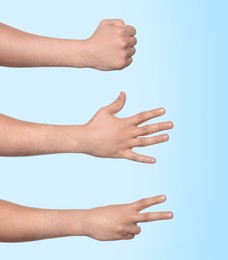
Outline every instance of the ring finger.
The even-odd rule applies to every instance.
[[[136,49],[134,47],[130,47],[129,51],[128,52],[128,57],[129,57],[133,56],[136,52]]]
[[[131,147],[133,148],[134,147],[142,147],[156,144],[168,141],[169,140],[169,136],[166,134],[162,134],[164,135],[153,136],[155,137],[141,138],[135,138],[132,143]]]
[[[130,47],[132,47],[136,45],[137,43],[137,39],[134,37],[130,37],[129,44]]]

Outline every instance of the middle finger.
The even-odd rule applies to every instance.
[[[158,132],[170,129],[174,128],[173,127],[173,123],[170,121],[166,122],[165,122],[153,124],[137,127],[136,131],[135,132],[135,136],[144,136],[152,134]]]

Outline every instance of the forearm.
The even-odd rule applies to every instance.
[[[89,67],[89,51],[86,40],[71,40],[52,38],[39,36],[24,32],[11,27],[4,24],[0,23],[0,66],[19,67],[28,67],[51,66],[62,66],[79,67],[77,68],[85,67]]]
[[[72,126],[40,124],[32,123],[19,120],[6,116],[0,114],[0,156],[25,156],[46,154],[61,153],[68,153],[72,152],[77,153],[83,152],[84,129],[84,125]]]
[[[106,206],[83,210],[57,210],[41,209],[26,207],[0,200],[0,242],[18,242],[29,241],[68,236],[85,236],[102,241],[108,241],[126,239],[132,239],[135,235],[139,234],[141,230],[136,223],[145,222],[149,222],[157,220],[167,220],[173,218],[173,212],[152,212],[138,213],[142,210],[154,205],[164,202],[167,198],[163,195],[153,197],[140,200],[132,203]]]
[[[6,201],[0,200],[0,242],[20,242],[37,240],[60,237],[69,236],[81,236],[86,235],[84,224],[83,225],[85,210],[58,210],[40,209],[28,207],[23,206],[12,203]]]

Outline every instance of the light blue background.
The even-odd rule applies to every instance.
[[[107,259],[111,260],[140,259],[178,260],[207,259],[228,259],[227,246],[227,212],[227,98],[228,76],[227,58],[227,31],[228,21],[227,16],[228,6],[227,1],[194,0],[182,1],[151,1],[147,0],[137,1],[130,0],[122,1],[75,1],[71,0],[59,1],[9,1],[1,1],[0,16],[2,22],[33,33],[49,36],[68,38],[86,38],[93,32],[100,21],[105,18],[121,18],[137,28],[137,53],[131,66],[123,71],[111,72],[102,72],[86,69],[52,68],[18,69],[0,68],[0,99],[1,113],[30,121],[63,124],[78,124],[87,122],[98,108],[112,102],[121,90],[125,90],[127,94],[127,104],[119,116],[129,116],[141,111],[163,106],[167,109],[167,114],[162,120],[173,120],[175,127],[170,133],[171,138],[169,143],[141,149],[138,151],[157,157],[157,164],[153,166],[122,160],[99,159],[83,155],[56,155],[25,158],[0,158],[0,195],[3,199],[31,206],[53,208],[86,208],[109,204],[131,202],[140,198],[166,193],[168,200],[164,205],[157,206],[151,210],[172,210],[176,216],[172,221],[151,223],[142,225],[143,230],[140,236],[131,241],[109,242],[102,243],[88,238],[75,237],[18,244],[0,244],[0,258],[5,260],[18,259]]]

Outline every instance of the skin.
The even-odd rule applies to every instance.
[[[141,126],[139,125],[165,113],[165,109],[158,109],[141,113],[132,117],[119,119],[115,116],[124,106],[126,99],[126,95],[123,91],[117,100],[107,107],[101,108],[87,124],[79,126],[62,126],[31,123],[0,115],[0,156],[22,156],[55,153],[84,153],[99,157],[123,158],[146,163],[155,163],[155,158],[138,154],[131,150],[135,147],[152,145],[169,140],[167,135],[161,135],[154,137],[144,137],[157,132],[173,128],[172,122],[166,122]],[[157,212],[139,213],[143,209],[165,201],[166,197],[162,195],[145,199],[129,204],[113,205],[85,210],[55,210],[31,208],[0,200],[0,242],[19,242],[69,236],[87,236],[96,240],[105,241],[127,239],[132,239],[142,231],[137,223],[173,218],[172,212]],[[115,19],[113,20],[105,20],[101,22],[92,36],[84,40],[62,39],[44,37],[24,32],[0,23],[0,66],[19,67],[61,66],[82,68],[86,67],[101,70],[120,70],[132,64],[132,56],[136,53],[135,46],[137,42],[135,37],[136,31],[134,27],[124,24],[123,20]]]
[[[173,218],[173,212],[153,212],[141,213],[139,212],[151,206],[164,202],[167,198],[163,195],[144,199],[128,204],[113,205],[83,210],[58,210],[42,209],[27,207],[1,200],[0,201],[0,242],[22,242],[69,236],[86,236],[101,241],[124,240],[132,239],[141,232],[141,228],[136,224],[146,222],[150,222],[158,220],[167,220]]]
[[[120,70],[130,65],[132,61],[132,57],[135,53],[135,46],[137,42],[135,36],[136,32],[135,28],[129,25],[125,25],[123,20],[118,19],[106,19],[101,22],[92,36],[84,40],[66,39],[62,39],[39,36],[21,31],[4,24],[0,22],[0,66],[17,67],[29,67],[52,66],[58,66],[84,68],[92,68],[105,71],[110,70]]]
[[[169,137],[167,134],[161,134],[154,136],[149,135],[162,131],[170,129],[174,126],[170,121],[140,126],[149,120],[165,114],[165,110],[161,108],[145,112],[126,118],[119,118],[115,116],[124,106],[126,99],[126,94],[122,91],[118,98],[111,104],[98,110],[98,111],[89,122],[83,125],[49,125],[33,123],[23,121],[8,117],[0,114],[0,156],[24,156],[59,153],[83,153],[97,157],[110,158],[123,158],[144,163],[155,163],[155,158],[149,156],[138,154],[131,149],[138,147],[148,146],[168,141]]]

